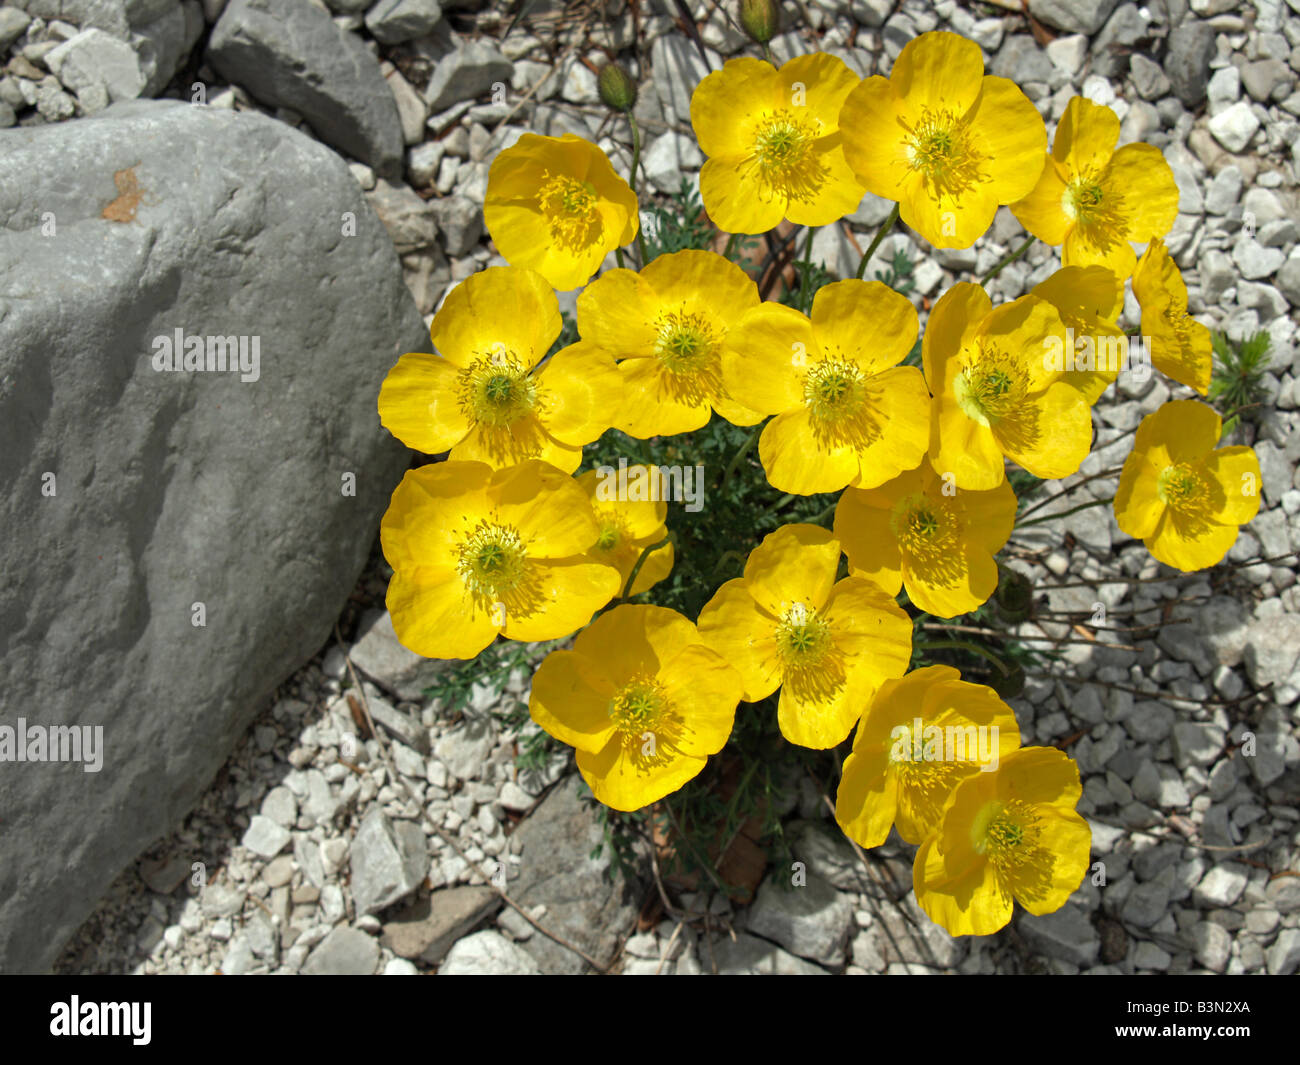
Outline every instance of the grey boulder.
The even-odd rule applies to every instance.
[[[0,725],[103,726],[102,763],[97,773],[71,761],[0,763],[0,972],[45,970],[115,876],[190,810],[270,693],[323,645],[369,553],[379,518],[408,456],[381,426],[374,408],[379,385],[396,358],[428,340],[387,236],[342,160],[307,136],[271,119],[174,102],[136,100],[75,123],[0,132],[0,527],[10,534],[0,539]],[[165,344],[177,332],[202,342],[204,370],[165,371]],[[236,355],[244,336],[247,372],[205,368]]]
[[[289,108],[301,115],[324,142],[372,167],[380,176],[397,177],[401,171],[404,142],[397,105],[375,59],[357,37],[338,27],[326,12],[306,0],[231,0],[212,32],[207,58],[217,72],[268,105]]]

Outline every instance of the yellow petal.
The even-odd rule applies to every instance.
[[[533,609],[523,612],[507,609],[502,634],[509,639],[532,642],[562,638],[573,633],[588,623],[595,612],[607,604],[621,589],[620,575],[615,567],[581,558],[541,561],[534,564],[539,601]]]
[[[839,542],[826,529],[807,524],[788,524],[767,535],[746,561],[744,576],[749,593],[761,608],[771,615],[779,617],[794,603],[802,603],[816,611],[825,604],[833,585],[841,551]]]
[[[543,407],[542,421],[549,433],[565,444],[578,447],[597,439],[611,424],[621,397],[621,378],[612,358],[603,350],[585,342],[579,342],[558,352],[549,359],[538,374],[537,383]]]
[[[560,741],[576,748],[594,753],[603,749],[615,731],[609,712],[609,704],[615,690],[614,685],[594,668],[586,658],[572,651],[560,650],[549,653],[533,676],[529,706],[530,717],[542,729]]]
[[[841,113],[842,146],[846,161],[856,176],[873,194],[896,201],[902,198],[905,183],[913,173],[908,158],[905,122],[910,125],[914,117],[889,79],[878,75],[864,79],[847,97]]]
[[[429,454],[439,454],[449,449],[468,433],[470,424],[458,401],[458,368],[439,356],[420,353],[409,353],[403,355],[389,372],[380,388],[378,406],[381,421],[392,434],[412,449]]]
[[[803,402],[803,369],[814,352],[813,326],[807,318],[792,308],[773,303],[764,303],[749,312],[728,332],[727,346],[722,355],[723,380],[730,395],[753,410],[769,415],[799,408]]]
[[[763,233],[779,224],[784,217],[785,199],[773,198],[760,179],[758,168],[746,162],[721,158],[708,158],[700,171],[700,197],[710,219],[718,228],[730,233],[752,234]]]
[[[1016,415],[1000,419],[992,428],[993,435],[1005,454],[1035,476],[1045,479],[1062,478],[1076,472],[1089,453],[1092,437],[1091,409],[1083,395],[1066,383],[1058,382],[1026,403]]]
[[[1045,126],[1037,109],[1012,80],[990,76],[983,79],[979,96],[968,118],[972,139],[984,157],[980,167],[985,183],[981,187],[992,193],[995,204],[1010,204],[1028,195],[1036,186],[1047,147]]]
[[[893,825],[897,806],[897,783],[895,775],[889,770],[887,752],[879,749],[858,750],[855,744],[855,749],[845,760],[836,799],[836,820],[846,835],[864,848],[878,847],[885,842]]]
[[[720,751],[731,734],[736,708],[742,697],[742,681],[738,672],[719,654],[707,646],[697,644],[685,648],[667,663],[660,677],[668,700],[683,722],[682,733],[673,740],[676,749],[689,756],[703,757]]]
[[[991,312],[992,305],[987,293],[978,285],[964,282],[952,285],[933,307],[922,338],[922,354],[924,374],[931,391],[937,395],[951,390],[951,381],[960,370],[958,355],[984,318]]]
[[[700,773],[706,765],[707,759],[683,754],[652,763],[631,757],[618,737],[614,736],[600,753],[593,755],[579,749],[576,758],[578,769],[597,800],[614,809],[627,812],[638,810],[659,800],[677,790]]]
[[[487,491],[488,499],[492,502],[497,519],[517,530],[525,542],[529,558],[560,559],[585,553],[595,542],[598,532],[592,512],[584,491],[572,478],[547,463],[532,461],[494,473]]]
[[[778,491],[807,495],[839,490],[850,484],[860,471],[856,448],[845,444],[827,444],[817,441],[808,410],[801,408],[776,415],[764,428],[759,441],[759,456],[769,481]]]
[[[990,427],[974,421],[948,396],[935,397],[932,412],[932,432],[929,456],[931,464],[939,475],[952,474],[952,483],[962,490],[988,490],[996,487],[1006,478],[1002,450]]]
[[[896,596],[902,586],[901,558],[896,537],[891,526],[889,509],[875,506],[867,501],[867,492],[847,487],[838,501],[834,517],[834,535],[841,543],[850,565],[850,573],[870,579],[890,595]]]
[[[949,111],[957,115],[965,115],[975,104],[981,90],[984,72],[983,57],[980,47],[972,41],[951,32],[927,32],[909,41],[895,62],[890,75],[891,82],[910,109],[918,113],[926,108]]]
[[[1053,143],[1052,157],[1066,167],[1071,175],[1099,174],[1111,158],[1120,133],[1120,121],[1114,110],[1077,95],[1069,101],[1058,125]]]
[[[1111,159],[1104,179],[1108,188],[1117,188],[1123,191],[1128,222],[1128,240],[1143,243],[1157,237],[1163,237],[1170,231],[1178,214],[1179,192],[1172,170],[1159,149],[1151,145],[1138,143],[1120,147]]]
[[[617,359],[635,355],[652,355],[657,335],[652,325],[652,317],[645,305],[645,295],[642,281],[633,270],[615,269],[604,273],[579,294],[576,305],[578,330],[584,341],[590,341]]]
[[[1049,245],[1058,246],[1064,242],[1073,223],[1061,205],[1067,187],[1061,175],[1059,166],[1054,164],[1050,156],[1045,154],[1036,183],[1025,197],[1011,204],[1010,209],[1015,217],[1028,232]]]
[[[497,351],[511,356],[530,369],[545,355],[562,328],[557,297],[547,281],[535,271],[510,267],[490,267],[468,277],[450,292],[431,324],[431,337],[439,352],[457,365],[464,366],[475,358],[492,357]]]
[[[466,593],[459,575],[453,570],[416,567],[395,571],[387,591],[386,601],[398,640],[409,650],[428,658],[453,659],[472,659],[495,639],[497,632],[488,611],[477,607]]]
[[[1153,534],[1144,541],[1148,550],[1158,561],[1184,572],[1191,572],[1210,567],[1222,561],[1237,539],[1238,527],[1234,524],[1222,524],[1197,517],[1189,517],[1167,507],[1163,512]]]
[[[709,646],[713,648],[740,673],[744,687],[743,698],[750,703],[771,695],[781,683],[781,664],[774,635],[779,618],[759,607],[751,595],[745,578],[737,578],[723,584],[700,612],[698,623],[699,632]]]
[[[850,279],[829,284],[819,289],[814,298],[811,315],[813,333],[819,349],[828,356],[838,356],[852,362],[869,375],[895,366],[907,356],[915,342],[919,328],[917,313],[910,300],[880,282]]]
[[[741,108],[755,108],[767,106],[776,92],[777,72],[771,64],[750,56],[727,60],[722,70],[710,73],[699,82],[692,95],[690,103],[690,118],[700,149],[706,156],[739,158],[749,154],[751,142],[746,136],[748,124],[739,120]]]
[[[980,859],[950,867],[941,848],[943,836],[937,833],[921,843],[914,860],[914,888],[918,906],[936,923],[953,935],[990,935],[1008,925],[1013,913],[1013,899],[1000,891],[993,868],[986,860]]]
[[[1221,490],[1222,496],[1212,510],[1211,515],[1216,522],[1241,526],[1254,519],[1260,507],[1260,489],[1262,482],[1258,458],[1252,447],[1232,446],[1215,450],[1205,459],[1204,466]]]
[[[712,415],[711,398],[707,393],[683,389],[668,371],[662,368],[657,359],[633,358],[618,363],[623,399],[614,424],[619,430],[639,439],[647,439],[654,436],[670,436],[693,431],[706,425]]]

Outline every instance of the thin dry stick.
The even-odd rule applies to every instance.
[[[1140,652],[1141,648],[1126,645],[1106,643],[1089,639],[1057,638],[1044,635],[1040,637],[1014,634],[976,627],[935,623],[923,623],[921,627],[926,630],[963,632],[991,637],[1004,640],[1013,640],[1059,644],[1072,644]]]
[[[440,826],[429,822],[440,839],[455,851],[471,872],[475,873],[497,892],[501,899],[537,929],[558,944],[572,951],[604,975],[608,973],[608,966],[600,963],[578,947],[544,926],[511,897],[467,857],[456,841],[450,838]],[[390,778],[403,789],[418,808],[420,804],[403,776],[398,773],[382,736],[375,726],[368,707],[368,699],[357,675],[336,621],[335,628],[336,641],[343,652],[348,673],[357,692],[368,729],[378,746]]]
[[[654,975],[659,975],[673,947],[680,935],[681,931],[684,926],[684,922],[678,921],[668,942],[662,952],[657,966]]]
[[[1095,480],[1117,475],[1122,471],[1122,467],[1115,467],[1086,477],[1065,488],[1060,492],[1049,496],[1030,507],[1017,517],[1018,522],[1053,502],[1060,499],[1076,490],[1083,485]]]
[[[1098,584],[1141,584],[1166,582],[1172,580],[1190,579],[1202,575],[1198,572],[1180,572],[1172,575],[1144,578],[1115,577],[1107,579],[1099,578],[1090,581],[1074,582],[1037,586],[1035,591],[1046,591],[1079,587],[1093,587]],[[1223,565],[1217,568],[1226,571],[1230,571],[1251,566],[1279,561],[1293,557],[1298,552],[1292,551],[1282,555],[1265,558],[1246,559],[1240,562]]]

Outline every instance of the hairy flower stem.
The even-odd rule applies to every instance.
[[[739,464],[755,443],[765,423],[760,421],[750,431],[741,445],[733,456],[725,470],[721,484],[721,491],[724,493]]]
[[[801,271],[799,301],[800,309],[806,314],[810,312],[813,295],[811,290],[812,284],[811,276],[813,269],[811,258],[815,228],[810,226],[807,231],[803,260],[803,271]]]
[[[980,284],[985,285],[996,277],[1004,268],[1024,255],[1036,239],[1033,235],[1029,235],[1023,243],[1014,250],[1006,255],[987,273],[980,280]]]
[[[913,645],[913,650],[946,649],[957,649],[964,650],[988,660],[994,664],[1004,676],[1009,675],[1011,671],[1001,658],[989,650],[967,641],[957,640],[939,640],[935,641],[922,641]]]
[[[620,595],[620,599],[627,599],[641,569],[649,555],[656,550],[673,542],[672,534],[670,533],[659,541],[645,547],[638,558]]]
[[[863,279],[868,263],[884,238],[892,229],[899,219],[900,215],[900,205],[896,202],[890,213],[877,231],[872,241],[860,261],[856,276],[859,280]]]
[[[637,192],[637,174],[641,152],[641,138],[638,124],[633,113],[629,110],[627,114],[633,142],[633,151],[629,177],[629,183],[634,196],[639,200]],[[643,233],[643,226],[638,216],[638,224],[636,238],[640,259],[640,267],[644,269],[648,262]]]

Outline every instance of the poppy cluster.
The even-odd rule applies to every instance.
[[[1092,407],[1123,370],[1095,354],[1127,344],[1118,321],[1130,280],[1156,368],[1205,395],[1210,377],[1209,331],[1187,316],[1187,290],[1162,241],[1177,216],[1178,188],[1159,150],[1142,144],[1119,146],[1115,113],[1080,97],[1070,102],[1051,142],[1037,110],[1011,80],[985,75],[979,46],[941,31],[909,42],[888,75],[858,79],[837,57],[815,53],[782,64],[734,58],[695,87],[690,118],[704,155],[699,191],[712,222],[730,234],[762,233],[784,222],[813,227],[838,222],[869,192],[896,202],[900,219],[936,248],[970,247],[1005,204],[1034,237],[1061,248],[1061,269],[1021,298],[995,306],[980,284],[957,283],[933,305],[921,342],[921,366],[905,365],[919,334],[917,309],[884,283],[850,278],[821,286],[805,313],[761,298],[754,280],[728,257],[697,249],[662,255],[633,269],[600,267],[639,235],[637,195],[592,142],[527,134],[492,162],[484,210],[487,229],[508,265],[478,272],[453,289],[431,322],[432,352],[403,354],[380,389],[382,424],[415,450],[448,458],[406,473],[382,522],[382,547],[394,571],[387,602],[401,642],[426,657],[472,658],[494,640],[577,639],[546,657],[532,681],[530,715],[541,728],[576,750],[577,767],[599,800],[620,811],[647,807],[689,782],[729,740],[740,704],[777,696],[778,725],[789,743],[826,750],[853,738],[837,795],[836,819],[861,846],[878,846],[892,829],[917,846],[913,883],[922,908],[952,933],[989,934],[1010,921],[1013,899],[1035,914],[1059,909],[1086,871],[1091,833],[1077,811],[1079,770],[1059,749],[1022,747],[1014,713],[994,692],[941,665],[910,672],[913,624],[897,596],[942,619],[976,610],[998,587],[997,555],[1014,530],[1018,502],[1005,473],[1007,460],[1044,479],[1076,473],[1092,448]],[[764,538],[693,619],[663,607],[631,602],[670,574],[674,560],[664,501],[602,498],[594,470],[577,476],[584,448],[612,427],[641,440],[697,431],[716,417],[758,431],[758,459],[772,488],[795,496],[840,491],[832,528],[789,523]],[[1162,562],[1189,571],[1218,563],[1258,508],[1259,466],[1250,448],[1219,447],[1220,416],[1198,401],[1171,401],[1141,423],[1114,502],[1117,523]],[[556,292],[586,286],[576,299],[577,341],[550,354],[562,326]],[[1089,338],[1088,359],[1054,359],[1078,338]]]

